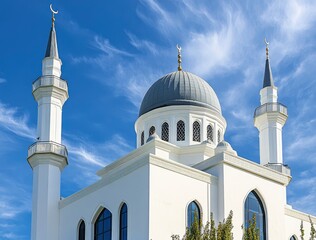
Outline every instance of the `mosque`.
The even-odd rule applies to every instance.
[[[305,236],[309,236],[309,215],[293,209],[287,202],[286,195],[287,187],[291,180],[290,168],[282,162],[282,129],[288,117],[286,106],[278,102],[278,90],[274,83],[270,66],[268,43],[266,47],[266,57],[263,84],[260,94],[260,103],[254,112],[254,126],[259,130],[260,158],[259,164],[240,156],[225,139],[226,121],[222,114],[220,102],[212,87],[204,80],[196,75],[182,70],[181,63],[181,48],[178,46],[178,70],[162,77],[151,86],[143,98],[135,125],[137,148],[123,157],[96,172],[100,178],[97,182],[65,198],[60,197],[61,172],[68,164],[67,147],[61,144],[62,120],[62,106],[68,98],[68,86],[66,81],[61,78],[61,60],[58,53],[54,14],[45,56],[42,62],[42,75],[32,84],[33,95],[38,104],[38,140],[29,147],[27,160],[33,172],[32,222],[31,239],[36,240],[117,240],[168,240],[174,234],[184,235],[186,228],[192,224],[194,213],[204,223],[208,222],[212,212],[216,223],[228,216],[229,212],[233,210],[233,231],[234,239],[242,239],[243,231],[242,227],[247,227],[248,221],[255,213],[261,240],[298,240],[300,235],[300,225],[303,220],[305,228]],[[316,224],[316,217],[311,218]]]

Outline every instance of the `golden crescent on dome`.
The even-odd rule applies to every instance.
[[[53,14],[58,14],[58,9],[57,11],[53,10],[52,4],[50,4],[50,9]]]
[[[176,46],[179,52],[181,51],[181,46],[180,46],[177,44]]]

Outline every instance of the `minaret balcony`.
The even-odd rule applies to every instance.
[[[285,165],[280,163],[269,163],[265,165],[263,165],[269,168],[279,172],[290,176],[291,174],[291,169],[287,166],[289,165]]]
[[[46,75],[38,78],[33,82],[32,86],[32,90],[33,92],[40,87],[48,87],[53,86],[61,89],[67,92],[68,92],[68,86],[67,81],[64,80],[59,77],[52,75]]]
[[[31,145],[28,150],[28,158],[29,158],[35,154],[54,154],[67,159],[68,157],[68,152],[66,146],[63,145],[55,142],[49,141],[38,141]]]
[[[255,109],[254,117],[257,117],[265,113],[273,112],[277,112],[282,114],[286,116],[288,116],[287,107],[284,105],[280,103],[266,103],[260,106]]]

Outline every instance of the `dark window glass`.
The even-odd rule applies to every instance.
[[[199,223],[200,221],[200,210],[196,202],[194,201],[190,203],[188,207],[187,218],[188,220],[187,227],[190,228],[194,221],[194,217],[196,216]]]
[[[141,145],[144,145],[144,130],[141,134]]]
[[[201,141],[200,138],[200,126],[199,122],[195,121],[193,124],[193,141],[199,142]]]
[[[85,223],[82,219],[81,222],[79,226],[79,229],[78,240],[85,240]]]
[[[292,236],[291,236],[290,240],[297,240],[297,239],[294,235]]]
[[[249,224],[251,221],[254,215],[255,215],[256,219],[256,225],[259,230],[260,236],[260,240],[266,240],[266,228],[265,215],[263,205],[259,197],[256,192],[252,191],[247,197],[245,204],[245,228],[248,228]]]
[[[94,228],[94,239],[97,240],[111,240],[112,224],[112,215],[110,211],[106,209],[103,209],[101,213],[99,215],[95,223]]]
[[[161,139],[168,142],[169,140],[169,124],[166,122],[165,121],[162,125],[161,134]]]
[[[155,128],[156,127],[152,126],[149,131],[149,136],[150,136],[155,133]]]
[[[219,129],[218,132],[218,137],[217,141],[218,143],[221,142],[221,133]]]
[[[120,240],[127,240],[127,229],[128,225],[127,220],[128,212],[127,205],[124,203],[121,208],[120,215]]]
[[[177,122],[177,141],[185,141],[185,125],[183,121],[181,120]]]
[[[210,125],[208,125],[207,128],[207,139],[213,142],[213,127]]]

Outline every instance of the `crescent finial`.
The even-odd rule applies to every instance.
[[[55,11],[52,6],[52,4],[50,4],[50,9],[52,13],[52,26],[54,26],[54,25],[55,20],[54,15],[59,13],[57,12],[59,11]]]
[[[266,39],[265,37],[264,41],[266,45],[266,59],[269,59],[269,43]]]
[[[50,9],[53,14],[58,14],[58,9],[57,11],[53,10],[52,4],[50,4]]]
[[[177,44],[176,46],[178,50],[178,71],[181,71],[182,69],[181,62],[182,64],[181,53],[181,47]]]

